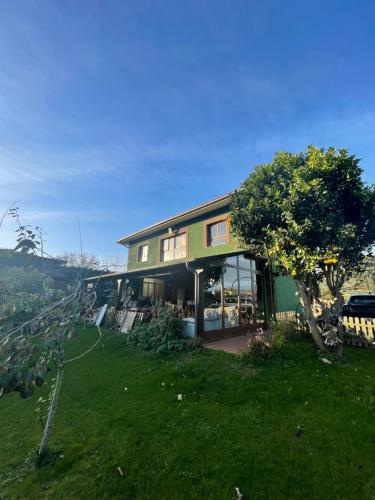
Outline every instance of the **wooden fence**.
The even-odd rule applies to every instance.
[[[296,312],[294,311],[284,311],[282,312],[276,312],[276,320],[279,321],[287,321],[291,319],[296,319]]]
[[[357,345],[363,347],[375,348],[375,318],[367,318],[349,317],[343,316],[343,323],[346,335],[345,343],[352,345]],[[285,312],[280,312],[276,313],[276,319],[285,324],[286,328],[288,323],[291,319],[296,319],[296,315],[295,311],[287,311]]]
[[[375,318],[368,318],[348,317],[344,317],[343,322],[345,329],[346,333],[353,335],[354,339],[357,336],[367,339],[370,342],[374,342],[375,330]]]

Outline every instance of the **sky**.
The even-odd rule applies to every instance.
[[[114,255],[125,256],[126,250],[114,242],[120,237],[238,187],[257,164],[270,161],[277,150],[301,151],[308,145],[345,147],[360,158],[366,182],[375,183],[375,3],[369,0],[307,1],[272,0],[222,1],[68,0],[60,1],[0,0],[0,214],[14,202],[19,206],[22,223],[42,226],[46,236],[46,250],[53,255],[80,250],[79,225],[81,229],[83,250],[105,259]],[[0,247],[14,247],[14,220],[7,217],[0,230]]]

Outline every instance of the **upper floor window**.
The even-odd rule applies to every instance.
[[[148,252],[149,246],[148,244],[144,244],[138,247],[138,262],[146,262],[148,259]]]
[[[187,254],[186,241],[186,233],[184,233],[179,235],[166,238],[161,241],[161,253],[160,255],[161,261],[167,261],[185,258]]]
[[[214,246],[223,244],[227,243],[227,224],[225,220],[206,225],[207,227],[207,242],[208,246]]]

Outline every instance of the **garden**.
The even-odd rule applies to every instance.
[[[48,397],[48,384],[24,401],[14,392],[0,408],[0,418],[3,430],[0,451],[0,498],[186,498],[188,490],[189,498],[250,498],[372,498],[375,485],[374,468],[375,428],[373,424],[375,405],[375,373],[374,352],[347,346],[345,363],[324,364],[318,356],[310,338],[291,338],[276,353],[262,363],[245,362],[236,356],[204,349],[172,354],[156,354],[129,346],[123,335],[103,330],[102,343],[79,362],[67,366],[51,444],[50,461],[41,469],[35,469],[36,454],[42,430],[38,409]],[[86,327],[66,345],[66,355],[73,357],[86,349],[97,335],[95,328]]]

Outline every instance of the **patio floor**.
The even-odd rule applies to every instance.
[[[250,337],[251,336],[245,335],[237,336],[216,341],[208,342],[204,342],[203,346],[209,349],[215,350],[219,350],[230,353],[234,354],[238,354],[240,351],[245,350]]]
[[[243,334],[232,337],[214,341],[204,342],[203,345],[206,348],[214,350],[218,350],[234,354],[238,354],[247,348],[247,344],[252,335],[253,334]],[[265,330],[264,333],[267,337],[271,335],[269,330]]]

